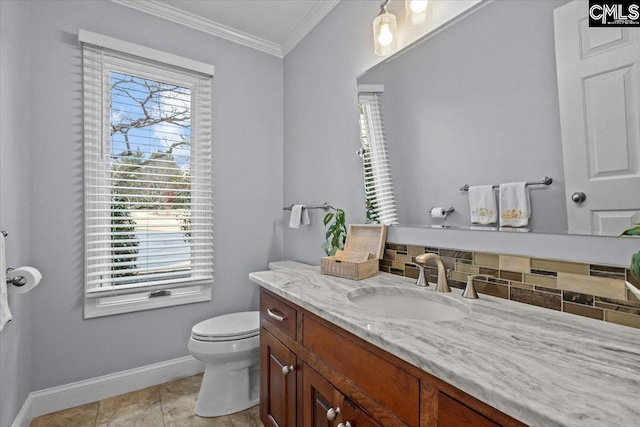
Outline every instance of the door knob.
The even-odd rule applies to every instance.
[[[286,376],[287,375],[291,372],[295,370],[295,369],[294,365],[290,365],[288,366],[284,366],[282,369],[282,374]]]
[[[330,408],[327,412],[326,417],[327,415],[327,420],[332,421],[334,421],[341,412],[340,408],[338,407],[334,408]]]
[[[351,427],[353,426],[349,423],[351,422],[346,421],[345,423],[339,423],[337,427]]]
[[[583,203],[586,199],[586,194],[582,192],[574,192],[571,197],[572,201],[578,204]]]

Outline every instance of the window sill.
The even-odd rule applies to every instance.
[[[211,301],[211,286],[202,286],[200,290],[172,295],[152,298],[147,297],[147,293],[134,295],[130,298],[126,300],[113,302],[111,298],[89,299],[85,299],[84,315],[84,319],[87,319],[148,310],[201,302]]]

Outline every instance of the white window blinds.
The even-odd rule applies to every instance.
[[[388,225],[397,225],[397,214],[391,173],[385,138],[379,93],[359,93],[360,115],[360,132],[361,136],[365,198],[367,209],[367,220],[377,222]]]
[[[83,43],[84,137],[85,266],[86,298],[101,298],[171,288],[179,288],[210,285],[213,281],[213,236],[211,122],[211,76]]]

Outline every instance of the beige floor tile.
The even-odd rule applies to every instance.
[[[192,416],[178,420],[178,421],[169,423],[164,426],[168,427],[235,427],[228,416],[208,418],[199,417],[193,414]]]
[[[260,415],[259,406],[254,406],[254,407],[238,413],[229,416],[234,427],[264,427],[260,420]]]
[[[91,427],[95,426],[98,408],[98,402],[94,402],[88,404],[38,417],[33,420],[30,425],[32,427]]]
[[[159,385],[160,392],[166,391],[175,394],[185,393],[192,392],[199,392],[200,386],[202,382],[203,374],[199,374],[183,378]]]
[[[193,416],[196,402],[202,380],[202,374],[200,374],[163,384],[159,386],[160,390],[160,396],[163,414],[165,423],[169,423]]]
[[[97,419],[96,426],[103,427],[156,427],[164,425],[163,414],[159,400],[152,399],[150,400],[134,403],[124,407],[110,411],[99,413]]]
[[[259,405],[233,415],[211,418],[198,417],[193,413],[203,375],[196,375],[167,383],[157,386],[151,387],[67,410],[39,417],[33,420],[31,427],[178,427],[263,427],[259,419]]]
[[[126,407],[139,402],[153,400],[157,402],[160,400],[159,389],[158,385],[147,388],[101,400],[99,403],[98,413],[102,413]]]

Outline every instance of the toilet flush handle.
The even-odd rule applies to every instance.
[[[294,365],[290,365],[288,366],[283,366],[282,370],[282,374],[286,376],[287,375],[296,369]]]

